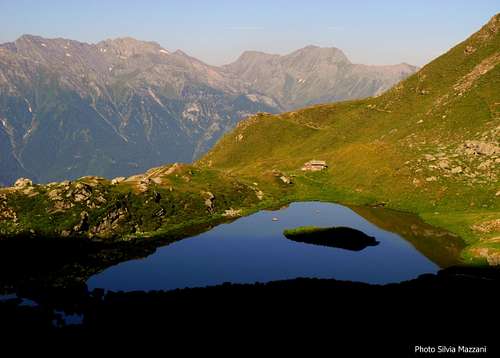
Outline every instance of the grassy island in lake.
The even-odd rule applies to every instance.
[[[292,229],[288,229],[283,232],[286,238],[294,241],[317,245],[333,247],[356,251],[360,251],[369,246],[375,246],[380,243],[373,237],[367,235],[361,231],[347,227],[334,227],[324,228],[312,226],[303,226]]]

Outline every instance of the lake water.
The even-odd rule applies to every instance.
[[[153,254],[143,259],[127,261],[110,268],[90,278],[87,283],[90,289],[99,288],[124,291],[170,289],[214,285],[226,282],[243,283],[263,282],[301,277],[331,278],[376,283],[397,282],[413,278],[424,273],[435,273],[440,267],[420,252],[408,241],[398,234],[381,229],[349,208],[336,204],[316,202],[299,202],[277,211],[262,211],[226,224],[220,225],[207,232],[161,247]],[[283,230],[306,225],[325,227],[342,226],[354,228],[376,238],[380,243],[376,246],[370,246],[360,251],[352,251],[297,242],[289,240],[283,235]]]

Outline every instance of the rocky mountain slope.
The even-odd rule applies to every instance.
[[[284,56],[267,54],[262,52],[250,51],[244,52],[236,62],[223,67],[236,76],[250,83],[254,90],[276,99],[284,109],[290,110],[313,104],[333,102],[352,99],[357,99],[381,94],[401,80],[416,72],[417,67],[406,64],[387,66],[371,66],[356,64],[352,64],[342,51],[336,48],[323,48],[315,46],[309,46]]]
[[[38,182],[69,179],[91,174],[109,177],[138,173],[163,163],[176,161],[189,162],[208,150],[223,133],[234,127],[240,119],[257,112],[278,112],[289,107],[287,96],[265,92],[252,84],[252,75],[247,74],[241,79],[237,71],[210,66],[179,51],[171,52],[152,42],[144,42],[128,38],[108,40],[95,44],[89,44],[63,39],[45,39],[40,37],[25,35],[14,42],[0,45],[0,185],[12,184],[19,176],[28,176]],[[311,96],[317,101],[369,96],[387,88],[386,83],[396,83],[402,76],[382,71],[382,82],[372,81],[369,73],[359,74],[358,80],[372,83],[361,90],[336,88],[344,86],[342,81],[333,83],[334,97],[326,95],[333,87],[319,87]],[[308,69],[320,77],[333,75],[331,69],[321,66]],[[316,56],[314,49],[304,49],[306,62]],[[307,64],[298,61],[295,66],[307,68]],[[328,61],[330,54],[322,55],[322,61]],[[237,69],[244,69],[244,64],[240,64]],[[285,86],[280,81],[275,87]]]
[[[39,182],[76,177],[91,173],[109,176],[139,172],[157,164],[172,161],[191,161],[195,154],[205,152],[219,136],[242,118],[258,111],[277,112],[277,106],[271,99],[256,95],[249,99],[243,85],[237,80],[229,80],[217,70],[179,51],[171,53],[154,43],[141,42],[130,38],[105,41],[92,45],[61,39],[49,40],[32,36],[23,36],[14,43],[0,46],[0,133],[4,156],[0,157],[0,182],[9,183],[17,176],[27,174]]]

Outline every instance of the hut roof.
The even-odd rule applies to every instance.
[[[312,160],[307,163],[308,164],[313,165],[317,165],[326,166],[326,161],[318,160]]]

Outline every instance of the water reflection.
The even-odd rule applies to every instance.
[[[437,228],[425,223],[416,216],[411,214],[381,208],[357,206],[350,208],[355,212],[384,230],[390,231],[398,234],[411,244],[421,253],[440,267],[444,268],[460,264],[460,254],[466,244],[457,236],[447,231]]]
[[[437,230],[435,235],[428,235],[429,227],[413,216],[383,209],[351,208],[335,204],[315,202],[292,203],[288,208],[277,211],[262,211],[227,224],[220,225],[209,231],[158,249],[155,253],[144,259],[124,262],[90,278],[87,283],[92,288],[100,287],[115,290],[140,290],[169,289],[213,285],[225,282],[262,282],[300,277],[334,278],[372,283],[397,282],[415,277],[423,273],[431,273],[456,261],[461,247],[460,240]],[[335,249],[285,239],[283,233],[284,229],[308,225],[323,227],[340,226],[353,228],[375,238],[380,244],[358,251]]]

